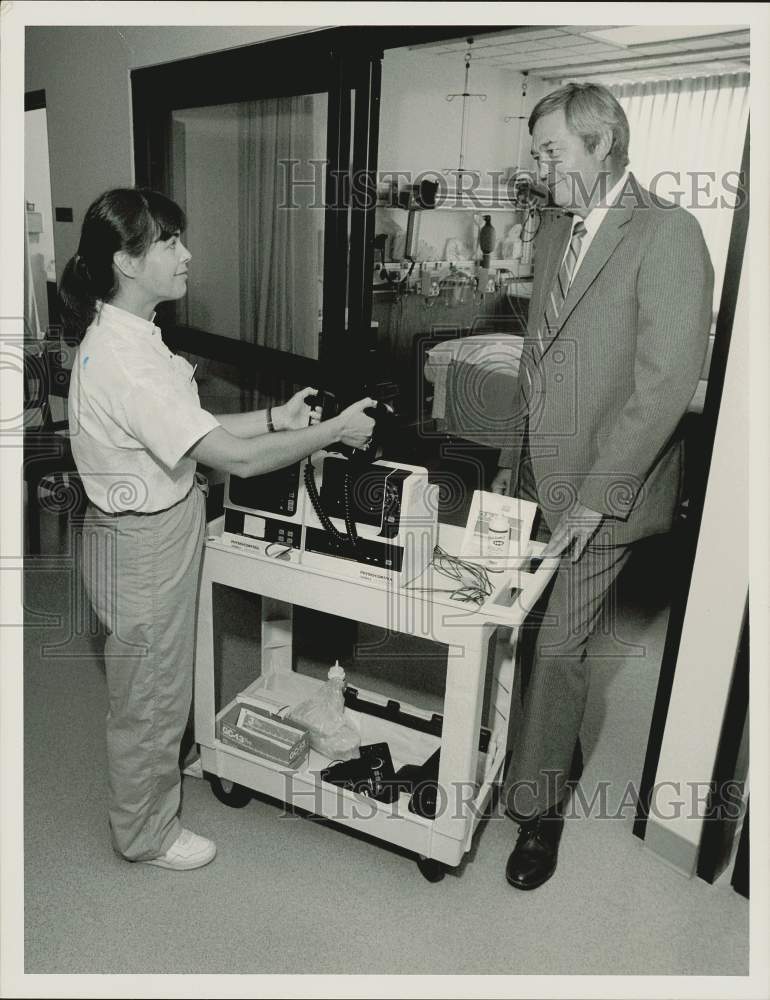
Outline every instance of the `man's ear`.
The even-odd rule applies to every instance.
[[[605,129],[600,132],[598,142],[595,151],[601,161],[605,161],[612,151],[613,145],[613,137],[611,129]]]
[[[125,251],[118,251],[113,256],[113,261],[114,265],[123,276],[130,279],[135,278],[137,260]]]

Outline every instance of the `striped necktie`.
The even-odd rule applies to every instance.
[[[586,228],[585,223],[581,219],[574,226],[570,243],[548,297],[542,320],[538,328],[537,333],[539,356],[542,357],[545,349],[546,337],[550,342],[556,334],[559,314],[563,305],[574,274]]]

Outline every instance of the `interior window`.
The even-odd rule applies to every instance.
[[[188,296],[178,306],[177,322],[190,327],[306,357],[318,358],[322,303],[327,93],[261,99],[223,105],[175,110],[172,115],[170,167],[172,197],[184,206],[188,217],[187,244],[193,256]]]

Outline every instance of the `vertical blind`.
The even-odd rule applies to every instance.
[[[630,167],[643,186],[653,189],[659,196],[676,200],[696,217],[701,225],[715,271],[714,312],[718,311],[720,301],[738,179],[749,111],[749,72],[697,77],[622,83],[609,87],[624,109],[629,121],[631,136],[629,153]]]

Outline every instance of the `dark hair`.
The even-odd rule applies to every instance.
[[[168,239],[175,233],[184,230],[186,223],[184,212],[176,203],[160,193],[147,189],[118,188],[107,191],[98,197],[87,210],[83,223],[77,254],[66,264],[59,287],[60,311],[66,337],[80,340],[93,320],[98,300],[109,301],[116,293],[118,285],[113,264],[113,255],[121,250],[134,257],[142,257],[155,241]]]
[[[610,155],[613,162],[622,168],[627,165],[630,133],[627,117],[622,107],[610,91],[602,85],[590,83],[569,83],[545,96],[536,104],[529,118],[528,127],[531,135],[538,119],[562,108],[568,128],[582,138],[586,151],[590,153],[596,148],[603,128],[611,132],[613,141]]]

